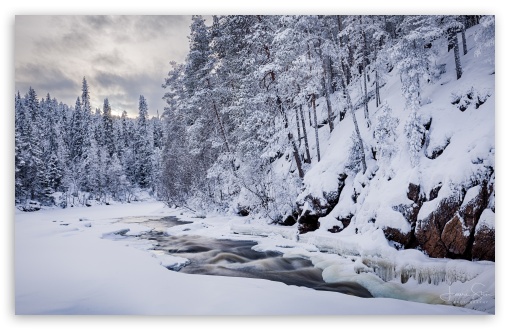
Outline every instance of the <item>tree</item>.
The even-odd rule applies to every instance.
[[[152,163],[151,159],[152,155],[152,137],[149,135],[148,108],[145,97],[140,94],[139,103],[139,112],[136,123],[135,142],[135,166],[136,172],[135,179],[138,185],[143,188],[147,188],[152,184],[151,180],[152,172]]]
[[[383,103],[379,109],[374,128],[373,135],[376,144],[377,158],[384,163],[388,163],[392,156],[397,150],[397,145],[395,144],[397,137],[397,128],[400,120],[392,115],[392,110],[387,103]]]
[[[494,63],[495,45],[495,16],[491,15],[487,15],[480,18],[480,23],[481,27],[477,31],[474,38],[476,43],[474,52],[475,56],[479,56],[482,54],[488,54],[487,60]]]
[[[406,108],[411,111],[415,111],[420,107],[421,101],[421,79],[429,79],[430,75],[429,71],[433,66],[432,64],[436,54],[431,42],[439,38],[442,34],[442,30],[437,25],[435,17],[427,16],[405,16],[398,28],[400,34],[397,41],[392,49],[392,57],[401,77],[401,83],[402,93],[406,101]]]
[[[407,140],[411,163],[413,166],[417,166],[420,161],[420,155],[424,142],[424,137],[425,129],[421,123],[421,118],[415,109],[410,114],[407,120],[405,125],[404,130]]]
[[[115,151],[114,130],[110,104],[109,103],[108,98],[105,98],[103,106],[102,123],[103,139],[102,144],[106,149],[108,151],[109,157],[112,157]]]
[[[461,78],[462,74],[462,67],[460,57],[459,44],[457,35],[464,30],[464,24],[460,22],[460,17],[458,16],[445,15],[440,18],[439,21],[447,37],[448,43],[448,51],[453,48],[454,52],[454,57],[456,70],[456,74],[457,80]],[[464,44],[464,50],[466,50],[466,46]],[[465,35],[463,40],[465,44]]]

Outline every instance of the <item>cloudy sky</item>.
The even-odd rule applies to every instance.
[[[161,86],[170,68],[169,61],[183,62],[188,46],[188,35],[191,16],[15,16],[15,89],[23,94],[32,86],[40,98],[48,94],[69,105],[74,105],[77,97],[81,94],[81,80],[85,76],[89,84],[92,106],[102,108],[104,98],[108,98],[115,114],[120,114],[124,109],[132,116],[136,116],[139,96],[144,95],[148,102],[150,116],[155,115],[157,110],[162,113],[165,103],[162,99],[164,90]]]

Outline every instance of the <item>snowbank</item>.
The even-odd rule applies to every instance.
[[[71,209],[60,210],[46,210],[34,213],[15,213],[15,306],[17,314],[131,314],[154,315],[269,315],[292,314],[298,315],[321,314],[477,314],[472,310],[442,305],[431,305],[391,299],[365,299],[336,293],[313,290],[264,280],[184,274],[168,270],[160,264],[169,265],[166,261],[159,260],[153,253],[124,245],[123,240],[100,239],[104,233],[112,233],[118,226],[115,219],[127,216],[147,216],[153,218],[176,214],[181,211],[166,209],[162,203],[141,203],[128,205],[98,206],[79,210],[79,215]],[[217,236],[228,235],[230,218],[207,218],[194,220],[205,225],[198,232],[207,230]],[[286,240],[280,236],[278,241]],[[88,221],[79,221],[85,217]]]

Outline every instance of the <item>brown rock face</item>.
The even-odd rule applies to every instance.
[[[495,261],[495,233],[494,229],[483,226],[482,228],[475,233],[474,237],[474,241],[472,249],[472,260],[486,260]]]
[[[455,214],[462,201],[456,194],[442,199],[439,203],[437,209],[430,214],[426,218],[417,221],[415,232],[415,235],[418,243],[422,250],[426,252],[430,257],[443,258],[447,256],[448,250],[447,248],[441,239],[441,235],[446,224]]]
[[[446,225],[441,235],[441,239],[450,253],[457,255],[464,255],[469,258],[472,239],[476,225],[480,216],[487,205],[488,201],[488,194],[486,186],[483,185],[472,188],[477,193],[473,198],[462,205],[454,216]]]
[[[306,211],[303,215],[299,217],[298,222],[298,228],[299,234],[303,234],[310,231],[314,231],[319,228],[320,224],[318,220],[319,216],[315,214],[310,214],[310,211]]]
[[[304,200],[310,205],[313,211],[308,210],[298,218],[298,229],[300,234],[310,231],[314,231],[319,228],[320,224],[318,220],[321,217],[328,215],[337,204],[344,186],[347,176],[344,172],[338,175],[338,186],[336,191],[322,192],[322,197],[318,197],[310,195],[306,196]],[[338,232],[342,230],[339,227],[332,232]],[[303,205],[298,205],[298,207],[301,211]],[[343,227],[346,227],[345,223]]]
[[[473,233],[478,220],[483,211],[487,207],[488,201],[488,192],[486,186],[482,184],[479,189],[477,195],[466,204],[462,206],[459,210],[459,214],[464,220],[465,226]]]
[[[417,218],[421,205],[422,204],[411,203],[409,204],[400,204],[396,206],[393,206],[392,209],[402,214],[406,220],[410,223],[413,230],[416,224]]]
[[[416,203],[419,203],[420,199],[420,185],[417,185],[413,183],[409,183],[408,189],[407,192],[407,197],[411,200]]]
[[[463,222],[459,215],[460,214],[456,214],[445,226],[441,235],[441,239],[448,251],[454,254],[458,255],[462,255],[465,253],[468,246],[470,235],[469,229],[463,226]]]
[[[402,245],[402,247],[408,246],[410,242],[412,237],[412,230],[408,233],[404,234],[399,230],[394,228],[388,227],[384,227],[383,230],[384,234],[387,239],[398,243]]]

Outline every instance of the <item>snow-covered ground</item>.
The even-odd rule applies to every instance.
[[[265,280],[188,274],[170,271],[163,267],[184,261],[154,253],[146,243],[126,245],[122,240],[110,240],[108,236],[121,232],[134,235],[150,229],[132,221],[118,222],[120,218],[149,216],[155,218],[172,215],[195,222],[168,229],[169,234],[190,234],[246,240],[247,235],[241,233],[245,218],[213,216],[198,220],[182,210],[167,208],[159,201],[84,208],[52,209],[29,213],[16,211],[15,217],[15,314],[100,314],[173,315],[279,315],[370,314],[484,314],[476,310],[443,305],[424,304],[398,299],[382,298],[366,299],[330,292],[318,291]],[[357,277],[353,269],[366,267],[361,258],[348,259],[338,255],[318,252],[320,244],[297,241],[295,236],[279,232],[261,236],[249,236],[259,243],[255,249],[276,249],[290,255],[300,255],[311,259],[316,266],[324,269],[324,280]],[[486,292],[490,288],[477,286],[476,292],[464,291],[468,287],[458,284],[433,286],[428,284],[419,284],[412,278],[403,286],[392,280],[387,287],[377,276],[366,269],[367,273],[357,275],[368,289],[382,296],[396,296],[413,300],[440,303],[455,296],[463,298],[467,295],[477,295],[493,308],[493,292]],[[482,280],[495,276],[489,271],[479,272]],[[415,264],[432,262],[428,259],[418,259],[413,255]],[[256,235],[264,234],[257,226],[252,226]],[[409,288],[417,289],[420,293],[412,292]]]

